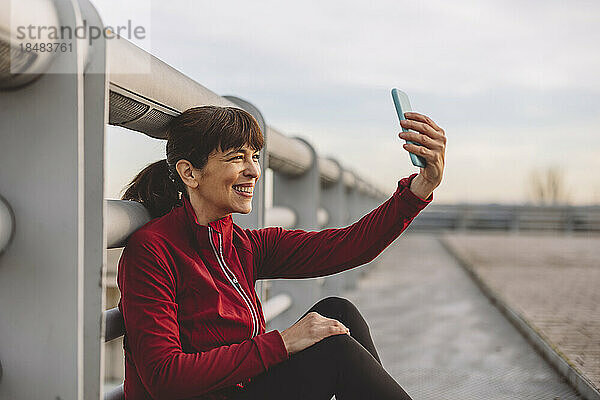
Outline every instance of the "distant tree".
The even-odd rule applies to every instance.
[[[548,167],[540,171],[534,170],[531,172],[529,182],[529,189],[534,203],[547,205],[550,204],[555,205],[568,203],[568,196],[562,171],[557,167]]]

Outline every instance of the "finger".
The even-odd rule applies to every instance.
[[[444,143],[439,140],[433,139],[430,137],[419,133],[413,132],[400,132],[399,135],[400,139],[409,140],[414,142],[419,143],[430,149],[438,150],[442,150],[444,147]]]
[[[339,320],[335,319],[333,319],[329,318],[329,320],[332,324],[333,325],[339,328],[346,329],[346,328]]]
[[[440,139],[444,135],[433,128],[433,127],[426,123],[407,119],[400,122],[401,126],[406,129],[412,129],[428,136],[435,139]]]
[[[432,119],[425,115],[419,113],[413,112],[408,112],[404,114],[406,119],[415,120],[429,124],[433,129],[441,133],[441,134],[445,134],[444,130],[435,123]]]
[[[334,319],[332,320],[336,322],[335,324],[339,329],[345,333],[346,331],[350,331],[349,330],[344,324],[337,320]]]
[[[436,131],[440,131],[443,132],[443,129],[436,124],[432,119],[425,115],[415,112],[408,112],[404,114],[407,119],[411,120],[415,120],[426,123],[433,127]]]
[[[425,148],[427,147],[417,145],[415,144],[407,143],[403,145],[403,148],[409,152],[422,157],[426,159],[425,160],[429,162],[428,165],[433,162],[437,161],[437,154],[435,151]]]
[[[344,332],[349,332],[349,329],[344,325],[340,323],[340,329]]]
[[[334,334],[332,335],[339,334],[345,334],[349,332],[349,331],[345,326],[341,325],[337,325],[333,326],[334,325],[330,326],[329,326],[327,330],[328,330],[329,334]]]
[[[340,329],[341,333],[346,334],[350,334],[350,330],[345,326],[342,324],[341,323]]]

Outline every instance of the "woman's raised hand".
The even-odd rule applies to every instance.
[[[410,188],[415,194],[424,199],[427,199],[433,191],[441,182],[445,164],[446,135],[443,129],[427,116],[413,112],[409,112],[405,113],[406,120],[401,120],[401,126],[406,129],[411,129],[417,132],[402,132],[398,135],[401,139],[408,140],[421,144],[423,146],[407,143],[402,146],[411,153],[421,156],[426,160],[426,167],[420,169],[419,175],[414,178]]]
[[[350,330],[337,320],[325,317],[316,312],[310,312],[293,325],[281,333],[285,346],[289,354],[293,354],[313,345],[314,344],[329,336],[341,334],[350,334]]]

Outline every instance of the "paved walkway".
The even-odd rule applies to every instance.
[[[369,323],[375,343],[385,368],[415,400],[438,399],[551,399],[576,399],[580,398],[568,384],[535,352],[531,346],[479,290],[470,278],[433,235],[408,233],[397,239],[378,259],[380,263],[360,280],[356,289],[342,294],[356,304]]]
[[[510,235],[497,233],[483,234],[452,234],[444,235],[444,241],[452,250],[502,302],[522,318],[574,368],[597,390],[600,385],[600,236],[580,235],[576,236],[529,234]]]

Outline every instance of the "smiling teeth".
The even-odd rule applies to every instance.
[[[254,193],[253,192],[253,188],[240,187],[234,186],[233,188],[238,191],[250,194]]]

